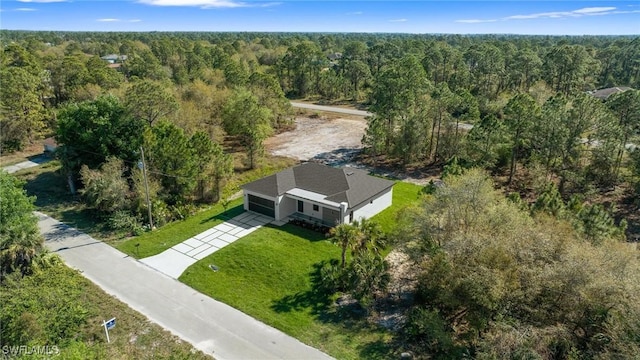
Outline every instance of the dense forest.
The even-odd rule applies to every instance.
[[[136,234],[194,214],[198,204],[225,201],[237,188],[233,174],[263,166],[265,138],[290,129],[295,121],[290,99],[302,99],[327,104],[348,104],[370,111],[359,161],[370,166],[408,171],[435,171],[443,181],[426,185],[420,205],[403,212],[397,231],[384,235],[371,223],[335,227],[331,235],[343,249],[342,263],[329,263],[323,270],[326,292],[350,293],[371,314],[383,302],[391,279],[380,248],[402,249],[415,265],[415,289],[399,336],[412,351],[427,358],[631,358],[640,352],[639,266],[637,244],[640,228],[640,95],[640,36],[555,36],[245,33],[135,33],[2,31],[0,82],[2,153],[17,151],[45,137],[54,136],[60,146],[57,152],[70,191],[79,191],[84,202],[113,227]],[[150,204],[155,225],[146,223]],[[348,263],[343,255],[351,249]]]

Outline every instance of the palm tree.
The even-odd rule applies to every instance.
[[[354,253],[362,254],[370,251],[376,254],[379,254],[381,249],[385,247],[385,235],[378,223],[364,218],[359,221],[355,221],[353,224],[358,230],[358,238],[353,247]]]
[[[33,208],[33,198],[28,197],[19,180],[5,172],[0,170],[0,221],[2,225],[0,229],[0,282],[10,273],[18,271],[25,275],[30,271],[31,262],[42,248],[43,242],[37,226],[37,218],[32,214]]]
[[[342,251],[341,256],[341,268],[345,269],[344,268],[346,263],[346,255],[347,249],[352,248],[360,236],[359,235],[359,230],[356,226],[349,224],[339,224],[330,230],[331,242],[341,247]]]

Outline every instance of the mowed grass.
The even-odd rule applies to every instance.
[[[136,258],[143,258],[158,254],[175,245],[209,229],[243,212],[242,203],[244,199],[240,198],[230,203],[226,212],[220,203],[214,205],[209,209],[198,213],[182,221],[178,221],[170,223],[157,230],[145,233],[137,237],[127,239],[123,241],[110,244],[119,250]]]
[[[347,312],[339,312],[333,304],[334,299],[314,289],[312,275],[322,261],[340,257],[340,249],[324,239],[323,235],[291,225],[281,227],[267,226],[256,231],[189,267],[179,280],[199,291],[236,308],[290,335],[339,359],[358,359],[387,358],[389,349],[386,345],[392,335],[385,330],[357,319]],[[215,265],[220,269],[214,273],[208,265]]]
[[[386,233],[391,233],[395,228],[397,217],[399,212],[406,207],[418,204],[421,197],[420,191],[424,188],[421,186],[404,182],[396,182],[393,188],[393,198],[391,206],[373,217],[372,219],[378,223]]]
[[[320,291],[316,285],[319,267],[322,262],[340,258],[340,248],[330,243],[322,234],[287,224],[281,227],[265,226],[191,266],[179,277],[181,281],[199,291],[228,304],[290,335],[339,359],[383,359],[395,356],[390,342],[392,335],[389,331],[369,323],[350,310],[337,308],[334,304],[335,299]],[[394,186],[393,205],[375,217],[386,231],[393,230],[397,213],[403,208],[418,201],[420,186],[399,182]],[[215,265],[220,269],[215,273],[208,265]]]

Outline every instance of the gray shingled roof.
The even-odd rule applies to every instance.
[[[315,163],[305,163],[241,186],[243,189],[273,197],[281,195],[292,189],[297,188],[321,194],[326,196],[326,200],[338,203],[345,202],[352,208],[368,200],[372,197],[392,187],[395,182],[368,175],[366,171],[350,168],[335,168]]]
[[[610,96],[617,93],[622,92],[633,89],[629,87],[620,86],[622,87],[614,87],[595,90],[589,93],[593,96],[602,100],[606,99]]]

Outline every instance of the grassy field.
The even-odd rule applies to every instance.
[[[232,201],[229,205],[229,209],[225,212],[221,204],[214,205],[209,209],[198,213],[190,217],[183,221],[179,221],[168,224],[155,231],[145,233],[140,236],[112,243],[119,250],[137,258],[142,258],[158,254],[175,245],[243,212],[242,203],[243,199],[241,198]],[[136,249],[136,244],[140,244],[138,249]]]
[[[408,206],[418,204],[421,195],[420,194],[422,187],[414,184],[397,181],[393,188],[393,195],[392,206],[386,209],[377,215],[372,219],[379,223],[383,230],[388,233],[392,232],[395,228],[396,220],[398,212]]]
[[[331,243],[321,234],[290,225],[280,227],[265,226],[193,265],[185,271],[180,280],[199,291],[239,309],[248,314],[340,359],[384,359],[395,356],[390,341],[393,335],[386,330],[368,323],[349,310],[338,309],[333,305],[336,300],[317,290],[318,266],[324,261],[340,258],[340,249]],[[381,223],[385,230],[392,230],[398,210],[418,201],[419,186],[405,183],[397,183],[394,188],[394,205],[376,216],[375,220]],[[215,264],[221,270],[214,272],[208,267]]]
[[[193,348],[191,344],[184,342],[115,298],[107,294],[79,273],[60,263],[40,272],[3,285],[0,289],[0,300],[3,305],[0,309],[0,321],[3,326],[2,341],[3,345],[50,346],[49,350],[57,349],[60,353],[55,358],[66,359],[211,359],[211,357]],[[107,343],[102,321],[116,317],[116,327],[109,331],[111,343]],[[39,357],[24,356],[27,358],[50,358],[49,356]]]
[[[266,226],[193,265],[180,277],[181,281],[199,291],[228,304],[290,335],[339,359],[378,359],[388,358],[390,349],[385,345],[392,336],[384,330],[357,319],[347,311],[338,312],[332,304],[334,299],[314,290],[314,273],[317,265],[324,260],[338,257],[341,250],[324,239],[323,235],[290,225],[279,227]],[[210,263],[218,266],[220,271],[214,272],[209,269]]]

